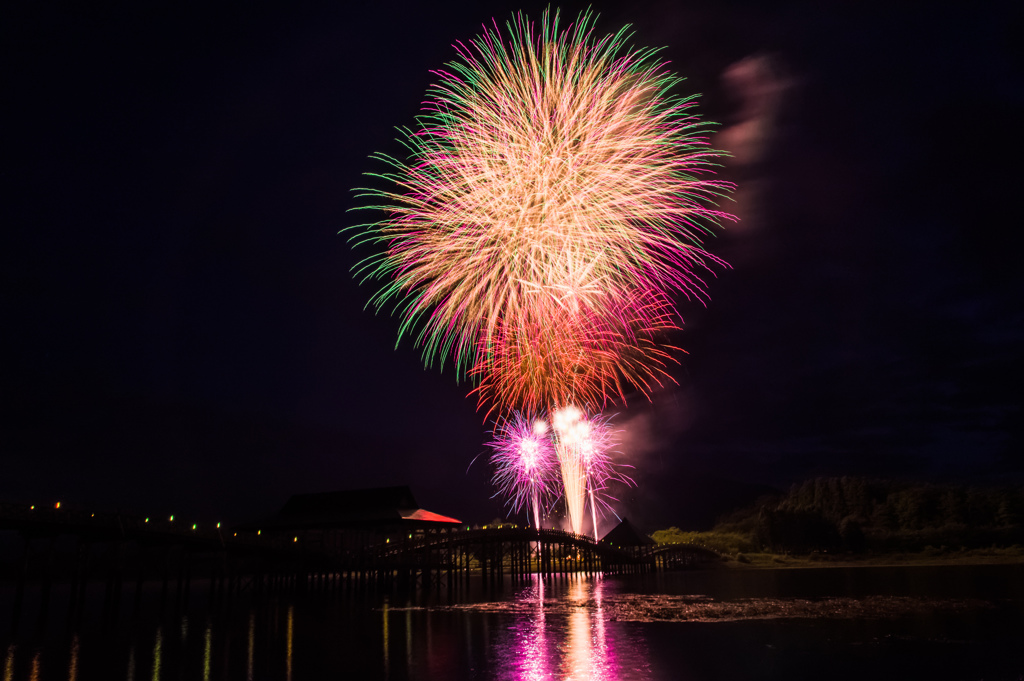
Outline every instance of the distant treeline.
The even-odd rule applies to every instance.
[[[989,487],[923,483],[854,477],[818,478],[794,485],[782,498],[763,498],[753,507],[734,512],[720,519],[711,534],[746,538],[749,542],[748,551],[765,550],[778,553],[805,553],[814,551],[891,552],[915,552],[931,548],[948,550],[1024,544],[1024,486]]]

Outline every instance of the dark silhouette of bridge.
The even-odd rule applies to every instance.
[[[328,549],[299,542],[299,537],[260,531],[237,531],[212,523],[187,523],[169,516],[160,518],[0,503],[0,529],[20,536],[20,554],[2,556],[0,577],[15,585],[14,616],[16,623],[27,592],[37,594],[43,613],[48,607],[52,585],[59,583],[70,587],[70,610],[79,613],[85,608],[87,584],[103,583],[103,612],[117,613],[126,592],[139,602],[144,584],[159,583],[161,602],[187,602],[193,580],[204,581],[210,599],[221,599],[244,593],[317,592],[458,588],[474,577],[496,585],[533,576],[556,577],[573,573],[632,574],[689,567],[722,558],[709,548],[692,544],[621,546],[565,531],[507,526],[473,529],[454,527],[411,530],[400,535],[358,532],[359,541]]]
[[[450,573],[468,575],[476,572],[490,578],[501,578],[507,574],[515,578],[535,573],[546,575],[577,572],[612,574],[640,573],[661,569],[689,567],[701,562],[721,560],[721,556],[711,549],[694,544],[635,546],[618,546],[586,536],[554,529],[535,529],[531,527],[503,526],[498,528],[469,530],[448,530],[410,536],[404,541],[378,546],[374,562],[387,568],[400,569],[416,569],[437,579]]]

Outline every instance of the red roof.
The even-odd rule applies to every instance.
[[[445,516],[422,509],[417,509],[413,510],[401,510],[400,513],[403,520],[414,520],[446,523],[461,524],[460,520]]]
[[[451,525],[462,524],[459,520],[421,509],[407,486],[365,489],[293,495],[276,516],[243,525],[238,528],[250,530],[261,529],[362,528],[429,527],[436,524]]]

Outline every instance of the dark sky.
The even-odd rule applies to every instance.
[[[538,16],[542,3],[323,3],[12,2],[0,23],[4,133],[0,305],[3,342],[0,500],[71,503],[137,512],[241,520],[272,512],[292,493],[409,483],[425,508],[483,522],[502,512],[480,454],[489,428],[450,370],[425,370],[410,343],[395,347],[397,319],[363,310],[372,289],[358,286],[348,271],[359,257],[336,232],[353,223],[354,195],[373,151],[396,151],[393,126],[411,124],[435,69],[455,56],[450,43],[476,35],[481,23],[522,8]],[[621,511],[649,526],[707,526],[717,514],[765,489],[817,474],[866,474],[1000,482],[1024,477],[1021,399],[1024,279],[1018,233],[1024,108],[1022,18],[1018,3],[893,7],[904,3],[595,2],[604,32],[634,23],[637,44],[662,46],[690,90],[703,93],[702,112],[724,125],[720,144],[749,140],[757,153],[739,157],[726,172],[742,186],[734,209],[744,220],[708,245],[732,265],[710,283],[711,304],[682,303],[686,329],[673,341],[686,349],[674,389],[616,410],[639,486],[622,494]],[[757,66],[754,81],[729,81],[737,63]]]

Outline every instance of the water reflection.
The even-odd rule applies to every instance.
[[[569,616],[568,636],[564,648],[564,655],[561,669],[563,677],[567,679],[582,679],[598,681],[616,678],[612,656],[606,640],[605,617],[602,607],[603,579],[588,581],[581,579],[571,585],[568,596],[572,610]]]
[[[161,668],[162,633],[161,629],[159,626],[156,630],[154,646],[153,661],[153,670],[152,681],[159,681]]]
[[[412,666],[412,638],[413,634],[412,617],[412,609],[406,609],[405,616],[405,634],[406,644],[405,648],[406,656],[406,669],[410,669]]]
[[[601,681],[622,678],[622,670],[616,659],[614,639],[610,641],[603,604],[603,579],[578,578],[571,581],[563,593],[551,595],[552,588],[541,579],[535,579],[531,585],[518,594],[509,613],[515,618],[514,626],[509,628],[511,636],[500,635],[494,643],[493,653],[499,663],[514,671],[511,677],[521,681],[533,681],[552,678],[553,673],[557,678]],[[634,652],[643,655],[643,651],[634,645]],[[545,598],[554,595],[550,602]]]
[[[389,664],[389,652],[388,603],[387,599],[385,599],[382,606],[382,614],[383,630],[382,632],[384,661],[384,678],[388,680],[390,671]]]
[[[255,611],[250,611],[248,628],[247,649],[247,681],[253,681],[254,665],[253,667],[254,657],[255,629]]]
[[[211,625],[208,620],[205,632],[203,667],[203,681],[210,681],[211,654],[212,642],[212,634]],[[289,636],[289,649],[290,647],[290,634]],[[289,655],[289,662],[290,660],[290,653]],[[290,669],[290,662],[289,664],[289,671]]]
[[[603,579],[578,577],[572,579],[548,581],[536,577],[508,598],[482,602],[469,597],[468,602],[419,606],[410,604],[396,608],[386,601],[379,608],[384,677],[390,677],[396,661],[411,676],[419,669],[428,668],[433,674],[452,665],[453,627],[460,631],[466,661],[487,659],[487,668],[494,670],[499,678],[533,681],[555,678],[617,681],[622,666],[613,636],[607,622]],[[628,644],[632,678],[637,678],[635,670],[647,667],[642,659],[646,652],[643,642],[630,640]],[[396,609],[404,615],[404,646],[395,645],[393,626]],[[451,613],[462,613],[458,618],[452,618]]]
[[[562,675],[567,679],[585,679],[590,678],[588,671],[591,664],[591,642],[590,638],[591,628],[590,618],[584,610],[577,610],[570,615],[569,632],[567,643],[563,653]]]
[[[286,677],[287,681],[292,681],[293,643],[294,611],[294,606],[289,604],[287,615],[287,633],[286,656]]]
[[[425,651],[426,651],[428,667],[432,667],[434,662],[434,654],[435,650],[432,638],[431,612],[429,609],[425,614]]]
[[[283,681],[304,677],[304,670],[344,670],[348,678],[449,679],[491,678],[530,681],[557,679],[620,681],[655,678],[713,678],[716,672],[702,667],[703,651],[747,646],[745,655],[719,655],[715,662],[739,673],[719,678],[788,678],[771,670],[792,660],[779,652],[778,637],[793,636],[814,651],[825,628],[841,644],[821,643],[823,658],[849,650],[850,657],[869,646],[880,655],[899,652],[890,641],[916,640],[928,654],[917,656],[920,663],[965,649],[986,665],[993,646],[966,642],[952,648],[942,643],[953,632],[980,631],[974,639],[1003,641],[1024,629],[1024,600],[999,603],[956,592],[957,597],[858,593],[862,586],[843,584],[815,596],[793,577],[803,591],[786,591],[775,582],[790,575],[726,574],[688,574],[651,581],[575,577],[506,582],[504,588],[472,583],[456,594],[427,595],[406,601],[280,599],[252,602],[214,614],[195,607],[188,617],[157,614],[121,633],[85,628],[52,634],[49,639],[0,643],[0,681],[92,681],[96,679],[273,679]],[[1019,593],[1021,569],[983,572],[987,579],[972,582],[987,585],[1002,575],[998,592]],[[734,637],[739,625],[761,637]],[[1017,678],[1019,664],[1012,669],[998,678]],[[707,641],[678,634],[700,631]],[[213,659],[213,637],[217,637],[218,659]],[[898,589],[918,588],[911,579]],[[666,674],[667,660],[679,674]],[[967,678],[932,674],[931,679]],[[190,620],[202,628],[189,633]],[[700,669],[676,670],[680,663]],[[260,666],[255,665],[256,647],[260,649]],[[832,570],[821,578],[839,579]]]
[[[519,648],[521,657],[521,673],[518,678],[528,681],[537,681],[549,678],[547,658],[544,604],[544,584],[542,580],[537,580],[534,586],[523,592],[522,598],[535,604],[532,614],[519,622],[518,627]]]
[[[69,681],[77,681],[78,671],[79,641],[77,634],[72,637],[69,666],[69,673],[68,677]]]
[[[594,639],[597,652],[592,659],[601,661],[600,672],[604,674],[615,666],[615,642],[606,632],[606,615],[602,606],[603,592],[603,584],[601,577],[597,577],[593,594],[593,600],[595,605],[594,628],[595,635]]]
[[[14,644],[10,644],[7,649],[4,666],[4,681],[13,681],[14,671],[14,656],[16,647]]]

